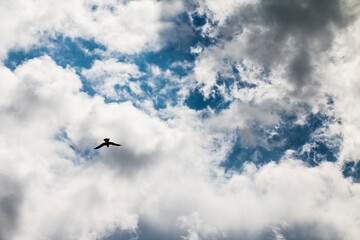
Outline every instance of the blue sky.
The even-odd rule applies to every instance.
[[[1,30],[0,50],[0,117],[4,120],[0,130],[0,211],[0,239],[190,239],[355,239],[360,233],[359,214],[353,210],[359,207],[360,188],[359,139],[359,67],[360,45],[356,41],[359,31],[359,8],[354,0],[311,1],[273,1],[239,0],[220,2],[211,0],[197,1],[172,0],[168,1],[80,1],[73,3],[30,2],[19,0],[12,3],[0,2],[0,20],[5,24]],[[124,146],[93,150],[106,136]]]

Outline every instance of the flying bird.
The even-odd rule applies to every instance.
[[[105,138],[104,141],[106,141],[93,149],[98,149],[104,146],[110,147],[109,146],[109,145],[120,146],[121,146],[121,144],[117,144],[113,142],[108,141],[111,139],[109,138]]]

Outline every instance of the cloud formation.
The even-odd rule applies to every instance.
[[[0,18],[5,27],[1,29],[0,109],[0,239],[186,239],[190,240],[207,239],[356,239],[360,234],[359,210],[360,188],[356,175],[345,177],[342,170],[347,163],[354,162],[352,171],[357,172],[359,137],[359,58],[360,54],[358,9],[354,1],[228,1],[222,5],[213,0],[195,1],[87,1],[53,3],[28,1],[1,2]],[[47,36],[60,34],[71,38],[90,39],[105,46],[87,68],[69,61],[67,66],[48,55],[24,58],[12,70],[3,61],[11,49],[25,48],[24,55],[30,49],[38,47],[51,48],[50,44],[62,44],[47,41]],[[106,137],[123,145],[118,148],[104,148],[93,150]],[[223,165],[229,161],[241,162],[230,167]],[[85,87],[94,88],[91,95]]]
[[[220,8],[209,8],[210,14],[213,13],[215,19],[226,19],[219,20],[218,37],[223,40],[223,46],[212,49],[210,54],[219,60],[218,66],[224,58],[230,58],[235,60],[250,59],[265,68],[275,69],[280,67],[284,72],[284,78],[290,83],[289,90],[295,96],[305,98],[315,94],[312,86],[322,84],[321,80],[316,78],[316,72],[318,57],[331,47],[335,36],[335,32],[345,28],[353,21],[354,17],[348,9],[353,5],[342,1],[287,1],[276,0],[272,1],[260,1],[254,4],[246,1],[236,4],[234,9],[230,11],[224,11]],[[204,58],[208,59],[208,54],[204,54]]]
[[[326,234],[328,226],[332,226],[336,237],[354,239],[357,235],[357,213],[352,210],[358,208],[359,186],[348,179],[344,179],[339,168],[334,163],[325,163],[316,168],[308,168],[290,155],[278,164],[272,163],[259,168],[250,163],[242,173],[233,173],[228,177],[214,161],[223,154],[214,155],[207,144],[201,143],[203,139],[211,139],[211,133],[193,131],[193,126],[185,121],[196,122],[196,116],[179,115],[180,119],[173,122],[163,122],[148,116],[127,103],[106,104],[99,96],[91,98],[80,92],[80,81],[74,71],[59,67],[48,57],[28,61],[11,73],[15,81],[22,84],[21,104],[16,101],[18,94],[7,91],[13,99],[2,111],[2,119],[13,124],[2,129],[4,136],[8,136],[3,153],[4,161],[16,181],[26,178],[27,193],[17,193],[15,188],[11,188],[15,193],[2,192],[4,206],[8,211],[21,209],[21,223],[13,233],[14,239],[26,238],[33,239],[41,237],[60,239],[70,236],[81,239],[96,239],[118,229],[136,231],[139,221],[152,226],[160,235],[178,228],[178,234],[173,235],[175,240],[182,236],[187,239],[225,238],[234,240],[240,236],[260,239],[267,234],[277,234],[304,237],[324,236],[324,239],[333,239]],[[116,140],[125,141],[123,149],[110,149],[91,156],[87,161],[83,154],[103,136],[109,134],[117,136]],[[302,234],[303,224],[315,226],[306,236]],[[62,130],[66,132],[67,138],[58,140],[55,136]],[[13,201],[8,205],[6,199],[12,196],[20,201]],[[9,70],[3,68],[1,73],[10,75]],[[32,127],[23,128],[28,122]],[[21,142],[21,151],[16,150]],[[24,107],[27,102],[31,107]]]
[[[46,1],[32,2],[19,0],[10,3],[5,1],[1,2],[1,14],[2,29],[0,32],[1,40],[0,44],[1,48],[0,57],[4,59],[8,50],[14,48],[23,48],[27,49],[34,45],[41,44],[42,40],[46,41],[46,37],[61,34],[68,37],[73,38],[95,39],[95,41],[104,45],[112,51],[123,53],[137,53],[143,50],[156,50],[160,48],[162,44],[159,34],[170,26],[171,22],[163,21],[163,17],[177,13],[181,8],[181,4],[175,4],[171,6],[166,3],[154,1],[132,1],[128,2],[116,1],[78,1],[75,3],[71,1],[64,1],[56,3]]]

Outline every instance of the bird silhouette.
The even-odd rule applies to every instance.
[[[108,146],[110,145],[118,146],[122,146],[121,144],[117,144],[113,142],[108,141],[111,139],[109,138],[105,138],[104,141],[106,141],[93,149],[98,149],[104,146],[110,147]]]

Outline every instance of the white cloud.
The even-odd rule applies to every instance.
[[[109,51],[132,54],[140,52],[142,50],[155,50],[161,47],[163,39],[160,38],[160,33],[172,25],[163,19],[164,12],[168,15],[176,14],[182,9],[182,5],[178,3],[171,5],[156,1],[148,0],[131,1],[126,3],[119,1],[108,0],[106,1],[63,1],[59,2],[49,1],[27,1],[17,0],[12,2],[4,1],[0,1],[0,20],[1,24],[0,37],[0,58],[5,59],[8,49],[15,48],[28,48],[35,44],[40,44],[43,36],[59,34],[73,38],[93,39],[97,42],[106,46]]]
[[[116,136],[120,140],[125,141],[126,135],[125,152],[137,160],[143,155],[152,154],[159,146],[159,139],[154,138],[154,130],[161,132],[165,129],[157,120],[141,121],[146,116],[127,103],[121,104],[105,105],[101,98],[90,98],[85,94],[78,91],[82,84],[73,70],[60,68],[47,56],[24,63],[12,73],[3,67],[1,74],[11,75],[11,79],[2,78],[1,83],[5,85],[7,80],[13,80],[18,86],[8,90],[8,95],[2,95],[1,99],[5,99],[9,102],[1,107],[1,117],[4,123],[1,127],[2,157],[2,164],[1,169],[8,169],[11,175],[21,179],[25,189],[24,203],[21,207],[22,211],[19,227],[17,231],[17,239],[64,238],[95,239],[106,231],[113,230],[117,227],[128,229],[136,228],[137,221],[137,212],[132,211],[132,201],[127,184],[122,191],[113,192],[108,188],[115,184],[119,190],[122,183],[117,183],[118,178],[113,179],[110,168],[104,169],[100,164],[91,165],[88,169],[85,159],[92,156],[82,156],[70,149],[69,143],[81,152],[92,147],[105,136]],[[56,135],[64,129],[71,142],[62,142],[56,139]],[[118,213],[112,214],[114,209],[118,209]],[[86,165],[77,166],[76,162]]]
[[[48,56],[25,62],[13,72],[3,67],[0,74],[7,77],[0,80],[4,86],[8,79],[13,79],[15,85],[7,87],[7,95],[1,95],[1,120],[1,169],[6,171],[21,186],[22,200],[16,203],[21,212],[18,217],[16,228],[10,233],[13,239],[39,239],[43,238],[96,239],[109,234],[116,229],[135,231],[139,220],[150,222],[158,229],[178,229],[185,239],[199,239],[241,236],[248,234],[255,236],[266,229],[279,228],[280,233],[284,235],[284,223],[296,227],[300,223],[320,224],[315,233],[325,235],[329,225],[340,238],[355,239],[359,234],[358,212],[352,210],[359,208],[360,187],[343,176],[335,163],[324,163],[314,168],[309,168],[289,156],[278,164],[270,163],[258,168],[253,165],[247,165],[242,173],[224,174],[223,169],[218,166],[218,160],[225,156],[223,151],[216,152],[212,143],[213,136],[195,112],[184,107],[173,109],[175,118],[165,121],[149,116],[128,103],[105,104],[101,97],[90,97],[79,91],[81,84],[79,78],[71,68],[65,69],[58,66]],[[105,136],[123,144],[121,148],[103,149],[96,153],[86,153],[86,149],[91,149]],[[62,141],[55,137],[61,130],[66,132],[68,140]],[[265,124],[272,124],[276,118],[263,120]],[[2,192],[0,197],[9,194]]]
[[[196,59],[194,70],[194,78],[198,85],[201,86],[201,90],[203,93],[205,98],[208,98],[210,96],[212,87],[216,84],[218,70],[219,72],[222,65],[219,65],[219,60],[218,60],[216,55],[208,51],[205,51],[200,54],[199,58]]]
[[[48,56],[25,61],[13,71],[0,66],[0,208],[11,212],[0,211],[0,238],[23,239],[99,239],[117,230],[136,231],[141,222],[151,225],[154,232],[170,231],[179,239],[231,239],[246,238],[261,239],[263,232],[270,231],[276,239],[286,239],[290,233],[301,239],[300,231],[306,229],[307,238],[340,239],[356,240],[360,233],[359,211],[360,186],[341,174],[341,164],[326,162],[311,168],[295,158],[289,149],[279,163],[270,162],[261,166],[246,163],[242,172],[225,172],[219,165],[225,158],[231,146],[232,131],[238,128],[243,135],[245,147],[257,145],[267,146],[265,141],[249,131],[252,122],[257,121],[264,127],[273,128],[280,120],[278,111],[295,111],[300,117],[306,114],[295,108],[299,100],[311,104],[314,112],[324,111],[327,115],[341,118],[341,124],[335,123],[318,130],[313,137],[328,139],[337,134],[344,136],[341,160],[359,160],[357,148],[360,142],[358,138],[359,66],[359,45],[357,39],[360,25],[356,22],[346,31],[335,33],[335,45],[330,51],[319,54],[319,59],[314,60],[314,79],[324,81],[318,95],[305,99],[290,98],[292,85],[285,81],[284,65],[278,64],[265,78],[262,65],[246,54],[247,32],[240,38],[222,42],[220,46],[205,48],[199,53],[193,74],[183,79],[176,78],[169,69],[164,71],[150,65],[152,86],[162,93],[156,78],[167,78],[170,85],[193,78],[208,97],[219,73],[230,76],[228,61],[235,64],[243,81],[257,86],[246,90],[234,84],[226,97],[235,101],[227,109],[215,114],[208,110],[208,118],[202,118],[201,114],[181,104],[156,111],[148,99],[143,102],[144,110],[138,109],[130,102],[106,104],[100,95],[92,97],[81,91],[82,84],[74,69],[60,67]],[[162,12],[162,8],[172,10],[167,14],[176,14],[183,6],[179,0],[174,7],[168,3],[152,1],[136,1],[121,3],[117,1],[65,2],[18,2],[1,2],[0,13],[3,26],[0,35],[1,56],[5,56],[8,49],[15,46],[27,47],[35,43],[44,32],[59,32],[72,37],[93,38],[112,50],[124,53],[134,53],[146,49],[157,49],[161,44],[158,33],[168,26],[161,17],[170,17]],[[91,69],[81,71],[103,96],[116,98],[115,85],[129,86],[134,93],[141,94],[138,83],[128,79],[143,76],[136,65],[108,59],[95,62]],[[231,1],[220,6],[213,1],[205,1],[221,25],[236,11],[233,7],[246,2]],[[91,149],[106,136],[124,146],[117,148]],[[322,109],[325,92],[334,97],[334,109]],[[309,151],[312,146],[304,144],[303,151]],[[98,4],[97,10],[91,11],[92,4]],[[181,89],[187,93],[192,86]],[[304,124],[303,118],[299,118],[298,124]]]
[[[358,161],[359,157],[357,149],[360,143],[357,132],[360,127],[358,123],[359,114],[357,110],[359,87],[358,81],[359,75],[359,45],[356,37],[359,33],[359,8],[355,1],[340,1],[335,3],[333,10],[340,11],[341,17],[324,14],[323,18],[334,22],[326,25],[327,32],[312,34],[308,28],[302,29],[304,39],[300,41],[290,30],[287,40],[272,44],[273,38],[285,36],[279,33],[286,34],[286,22],[277,24],[285,24],[284,28],[263,22],[258,18],[251,18],[254,12],[267,4],[259,5],[255,2],[247,4],[239,1],[238,3],[231,2],[233,9],[226,8],[227,4],[223,5],[207,2],[203,2],[202,8],[206,8],[210,12],[208,16],[220,24],[214,28],[219,30],[218,34],[221,38],[222,26],[231,32],[231,37],[222,39],[219,44],[204,49],[199,55],[195,63],[193,77],[203,92],[205,97],[209,96],[213,87],[218,85],[216,81],[218,75],[231,76],[230,64],[235,64],[241,81],[256,85],[252,88],[238,86],[236,81],[230,88],[229,92],[221,91],[227,100],[235,100],[245,103],[268,104],[278,108],[274,111],[292,111],[298,115],[297,124],[304,124],[308,113],[299,110],[298,104],[307,104],[313,113],[322,113],[341,122],[335,121],[331,124],[327,124],[318,137],[326,136],[328,144],[341,145],[340,151],[340,161]],[[289,62],[296,60],[298,52],[302,47],[308,52],[308,56],[303,58],[298,56],[300,60],[311,64],[308,76],[299,77],[306,69],[291,73]],[[325,110],[329,95],[334,101],[334,107]],[[342,27],[335,27],[340,22],[339,18],[346,22]],[[339,138],[333,140],[333,136],[341,136],[343,140],[342,144],[339,143]],[[282,6],[275,4],[274,8]],[[236,33],[235,29],[242,30]],[[251,12],[245,12],[247,8]],[[349,14],[353,17],[348,19]],[[302,27],[296,25],[292,27]]]
[[[90,69],[83,69],[82,74],[89,80],[96,91],[103,96],[112,99],[128,99],[128,96],[121,96],[121,92],[116,91],[116,86],[123,87],[128,86],[134,94],[138,94],[142,93],[138,82],[131,82],[130,78],[136,79],[143,75],[135,64],[125,63],[119,62],[115,59],[111,58],[112,59],[100,60],[96,60]],[[123,94],[128,94],[127,92]]]
[[[183,228],[188,231],[187,239],[201,239],[218,238],[223,235],[229,235],[236,239],[240,236],[248,234],[255,236],[264,229],[279,226],[284,223],[294,226],[301,223],[320,224],[326,226],[332,226],[336,233],[342,238],[355,239],[358,233],[357,228],[359,223],[356,219],[357,216],[351,214],[351,209],[359,204],[353,193],[359,194],[359,186],[344,179],[334,164],[324,164],[319,167],[312,169],[302,165],[299,161],[287,160],[279,164],[271,163],[258,169],[252,165],[248,166],[248,170],[241,174],[235,174],[229,179],[210,184],[199,176],[186,174],[181,179],[169,178],[168,189],[157,189],[164,194],[158,204],[154,206],[148,214],[159,217],[155,219],[148,215],[149,221],[155,221],[157,225],[162,226],[167,225],[175,219],[179,227]],[[327,232],[328,228],[321,228],[319,233],[327,239],[331,239]],[[176,181],[176,192],[172,188],[172,181]],[[351,224],[347,227],[344,221]],[[345,220],[348,216],[351,219]]]
[[[360,116],[359,107],[359,98],[360,86],[358,80],[360,76],[360,60],[359,56],[360,52],[360,46],[355,37],[360,33],[359,20],[357,20],[350,28],[338,33],[334,45],[331,51],[322,57],[322,58],[319,62],[319,76],[323,77],[326,80],[325,91],[329,93],[334,99],[334,109],[335,115],[342,123],[338,125],[334,124],[328,131],[336,132],[340,132],[343,138],[343,148],[341,154],[341,160],[346,160],[359,161],[358,147],[360,143],[359,132],[360,126],[358,120]]]
[[[218,129],[232,131],[235,129],[238,129],[239,133],[237,134],[241,136],[242,146],[246,148],[248,147],[263,146],[268,147],[267,141],[262,136],[258,136],[252,132],[251,128],[255,122],[261,125],[257,127],[271,128],[275,127],[281,120],[277,113],[272,113],[270,106],[264,103],[260,105],[250,106],[246,104],[232,103],[229,108],[224,110],[219,114],[208,120],[209,128],[212,129]]]
[[[138,110],[128,102],[120,104],[105,104],[100,97],[91,98],[79,91],[82,82],[72,69],[64,69],[56,65],[53,60],[46,56],[28,61],[12,72],[3,67],[0,74],[8,78],[1,78],[1,85],[6,85],[7,80],[12,80],[14,85],[7,88],[7,94],[1,96],[1,116],[3,123],[1,127],[2,161],[1,169],[9,169],[10,173],[20,179],[26,178],[24,203],[21,207],[22,211],[20,225],[17,230],[17,239],[26,237],[31,239],[42,238],[71,237],[83,239],[94,239],[118,227],[122,229],[132,229],[136,227],[140,201],[144,190],[140,187],[147,182],[147,177],[141,178],[139,184],[135,179],[135,186],[125,178],[137,176],[142,171],[146,177],[151,168],[167,161],[173,162],[179,159],[188,161],[192,160],[179,154],[184,147],[192,150],[186,155],[196,153],[202,155],[197,146],[192,144],[201,140],[197,135],[191,137],[191,143],[186,141],[184,131],[192,135],[190,129],[175,130],[171,128],[165,123]],[[120,152],[113,149],[101,152],[96,156],[92,153],[86,155],[86,149],[91,149],[104,137],[109,137],[124,144]],[[55,138],[64,131],[69,139],[62,142]],[[120,187],[122,181],[126,181],[124,188]],[[91,162],[85,162],[90,156]],[[132,190],[136,200],[132,199]],[[75,152],[70,146],[75,147]],[[81,220],[83,217],[89,220]]]
[[[203,50],[201,46],[196,46],[198,47],[191,47],[190,49],[190,53],[194,54],[198,54],[202,52],[202,50]]]

